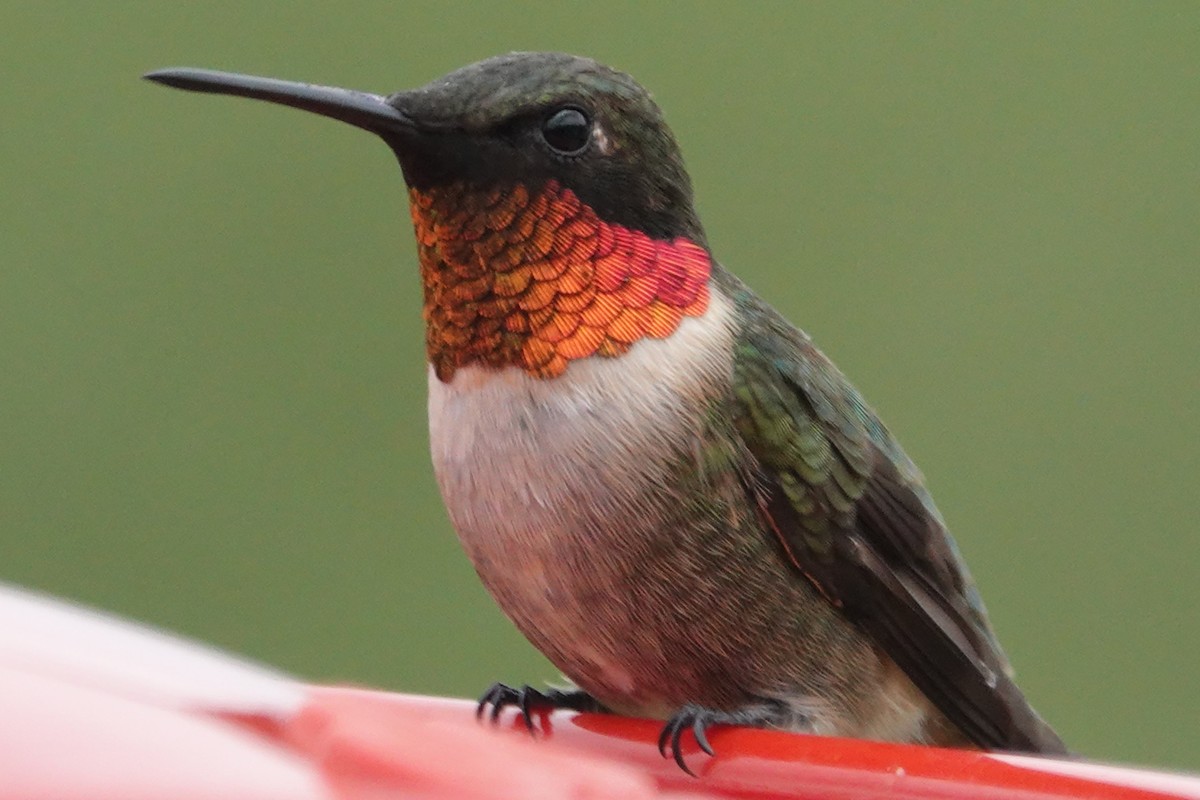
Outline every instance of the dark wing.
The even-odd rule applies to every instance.
[[[948,719],[974,743],[987,749],[1063,754],[1066,746],[1031,707],[1011,678],[1009,665],[991,630],[974,585],[941,518],[925,490],[919,472],[846,379],[803,335],[764,306],[739,334],[735,376],[737,425],[759,468],[756,500],[794,565],[836,606],[871,636]]]

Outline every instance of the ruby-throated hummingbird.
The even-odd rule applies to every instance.
[[[708,725],[741,724],[894,741],[1061,754],[1066,747],[1017,689],[973,583],[917,469],[856,390],[814,344],[715,260],[694,207],[691,184],[675,140],[650,94],[630,77],[589,59],[554,53],[514,53],[464,67],[418,89],[383,96],[197,69],[167,69],[145,77],[176,88],[257,98],[333,117],[379,135],[397,155],[408,187],[424,292],[431,446],[436,475],[453,525],[485,585],[518,628],[579,688],[569,691],[493,686],[480,707],[546,705],[592,708],[667,720],[660,743],[680,760],[680,735],[690,728],[706,752]]]

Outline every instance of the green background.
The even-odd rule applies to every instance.
[[[491,604],[453,538],[428,464],[423,353],[415,253],[399,170],[378,140],[346,126],[262,103],[175,93],[137,79],[144,70],[177,64],[224,68],[383,92],[422,83],[466,62],[511,49],[561,49],[591,55],[629,71],[654,90],[682,142],[716,254],[812,334],[870,398],[921,466],[975,573],[1028,695],[1075,748],[1105,759],[1200,769],[1200,547],[1196,526],[1200,314],[1200,4],[680,4],[478,5],[4,2],[0,10],[0,578],[68,596],[197,637],[313,678],[470,696],[496,679],[539,681],[555,674]]]

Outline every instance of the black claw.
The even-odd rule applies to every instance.
[[[684,706],[667,721],[658,739],[660,755],[667,756],[666,747],[669,742],[674,760],[689,775],[696,775],[686,764],[681,749],[681,740],[686,730],[690,729],[699,748],[709,756],[716,756],[715,751],[708,739],[707,732],[713,725],[726,725],[780,728],[787,727],[792,718],[790,709],[776,701],[763,700],[731,711],[721,711],[690,704]]]
[[[520,691],[519,709],[527,728],[531,733],[535,730],[531,710],[534,704],[535,700],[541,703],[546,703],[550,699],[528,685],[524,685]]]
[[[672,723],[670,721],[661,729],[658,739],[657,746],[661,757],[665,758],[667,757],[666,746],[672,730]]]
[[[488,706],[492,707],[490,717],[492,721],[496,720],[501,710],[506,706],[514,702],[518,696],[517,691],[503,683],[495,683],[482,695],[477,705],[476,714],[476,719],[481,721]]]
[[[667,721],[659,735],[658,744],[659,752],[664,758],[668,757],[668,744],[670,749],[669,755],[685,773],[697,777],[687,764],[682,751],[682,739],[684,732],[690,728],[702,750],[713,756],[713,751],[705,735],[706,720],[720,713],[688,704],[681,709]]]
[[[715,752],[708,741],[706,733],[707,726],[703,718],[698,716],[692,726],[693,734],[696,741],[701,750],[710,756],[715,756]]]
[[[685,725],[681,724],[676,727],[672,735],[672,741],[671,743],[675,761],[682,770],[693,777],[698,777],[687,765],[682,752],[681,742]]]
[[[582,711],[600,711],[600,707],[594,698],[581,691],[565,691],[552,689],[545,692],[540,691],[528,685],[524,685],[518,689],[502,683],[496,683],[485,692],[480,699],[476,711],[476,718],[482,720],[486,712],[491,723],[497,722],[505,708],[515,706],[526,726],[531,733],[535,731],[534,715],[539,710],[568,709]]]
[[[695,777],[695,773],[689,768],[683,756],[681,742],[684,731],[692,724],[695,708],[688,706],[669,719],[659,734],[657,745],[660,755],[664,758],[668,758],[668,744],[670,749],[670,756],[684,772]]]
[[[781,710],[771,703],[764,703],[730,711],[721,711],[694,705],[685,705],[666,722],[658,738],[658,750],[665,759],[669,754],[680,768],[690,775],[697,775],[686,765],[681,744],[686,731],[690,729],[699,748],[710,757],[716,755],[707,734],[710,727],[716,725],[742,725],[779,727]]]

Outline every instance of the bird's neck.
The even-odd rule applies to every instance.
[[[492,368],[519,367],[538,379],[558,377],[574,359],[621,356],[639,339],[670,337],[685,317],[703,315],[709,304],[712,261],[708,251],[687,239],[655,240],[641,232],[602,220],[569,189],[551,181],[533,189],[520,185],[485,192],[460,185],[409,191],[424,290],[427,356],[441,381],[450,381],[457,369],[473,364]]]

